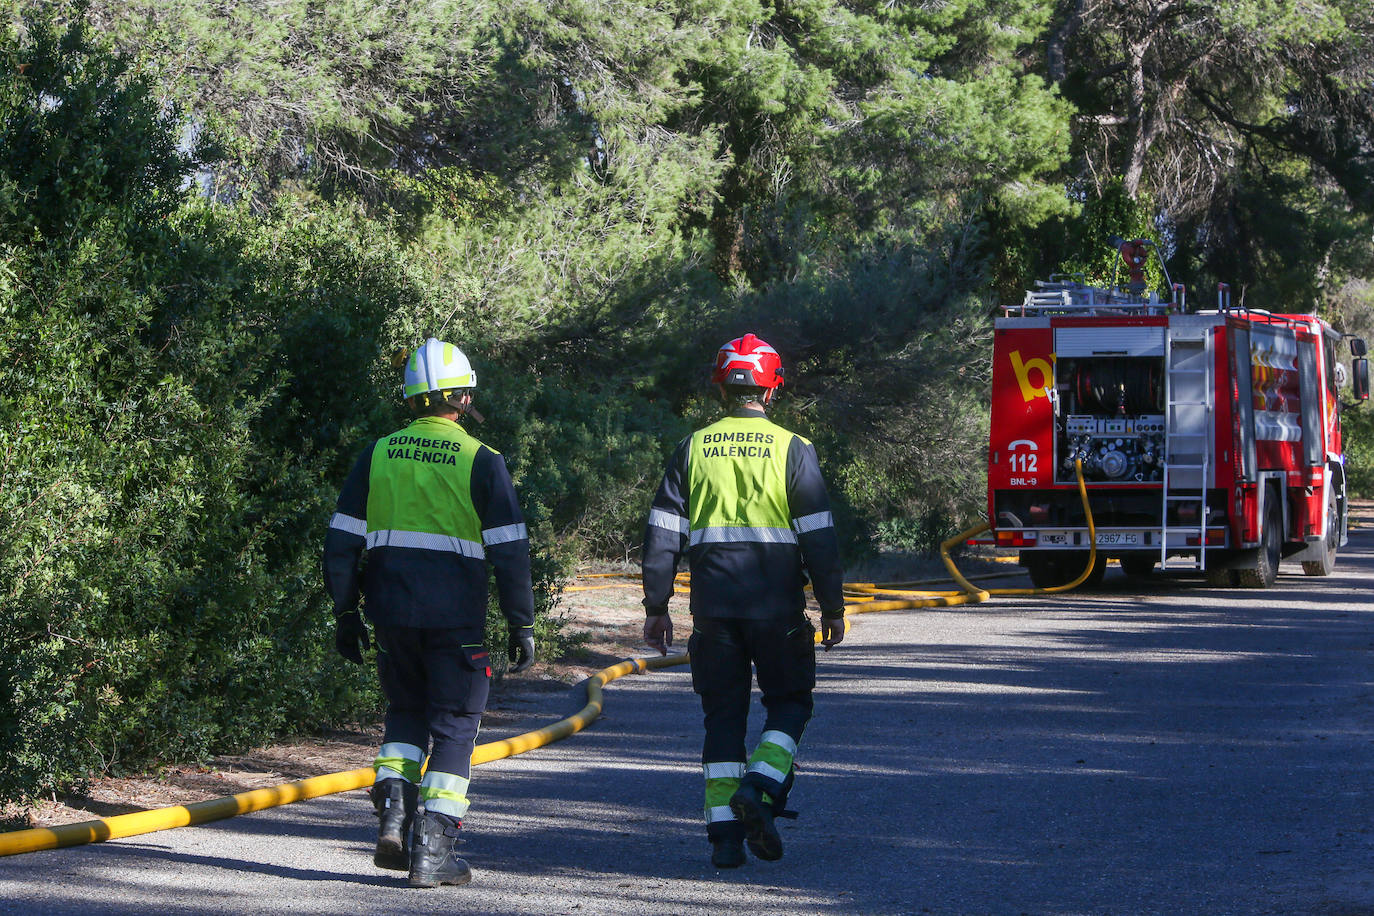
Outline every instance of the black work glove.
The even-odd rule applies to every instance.
[[[371,647],[367,629],[358,611],[353,612],[337,615],[335,619],[336,625],[335,643],[336,651],[346,660],[359,664],[363,662],[362,651]]]
[[[529,668],[535,662],[535,648],[532,628],[522,627],[511,631],[508,640],[508,658],[511,664],[509,669],[510,673],[519,673]]]
[[[649,609],[650,613],[646,616],[643,631],[644,640],[647,646],[660,652],[661,656],[666,656],[668,648],[672,646],[673,634],[673,627],[671,618],[667,612],[667,608],[663,607],[660,612],[658,608]]]
[[[837,613],[832,615],[822,611],[821,626],[821,638],[820,643],[826,651],[843,640],[846,632],[846,624],[842,609]]]

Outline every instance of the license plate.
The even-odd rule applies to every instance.
[[[1140,543],[1138,534],[1116,532],[1114,533],[1098,533],[1096,536],[1096,541],[1099,546],[1106,545],[1134,545]]]

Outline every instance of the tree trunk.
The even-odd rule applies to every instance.
[[[1138,192],[1151,139],[1147,126],[1146,97],[1144,59],[1148,44],[1146,40],[1127,43],[1128,121],[1130,128],[1130,138],[1123,170],[1123,187],[1128,197],[1134,199]]]
[[[1064,13],[1063,21],[1051,30],[1047,38],[1046,58],[1047,72],[1050,81],[1055,84],[1061,83],[1066,76],[1065,48],[1068,42],[1078,30],[1082,21],[1084,0],[1070,0]]]
[[[711,228],[713,243],[712,270],[723,283],[730,284],[742,269],[741,251],[743,243],[744,227],[741,215],[744,203],[744,197],[736,172],[733,167],[725,177],[713,209]]]

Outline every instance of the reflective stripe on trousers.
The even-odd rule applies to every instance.
[[[420,781],[422,764],[424,757],[424,750],[416,745],[400,742],[389,742],[381,746],[373,764],[377,782],[390,778],[401,778],[413,783]]]
[[[792,766],[797,748],[796,742],[786,733],[775,730],[768,730],[761,735],[760,743],[750,758],[747,769],[748,773],[758,775],[778,784],[780,790]]]
[[[438,773],[431,770],[426,772],[420,785],[419,796],[427,812],[440,813],[457,818],[463,818],[470,804],[466,794],[471,779],[453,774]]]
[[[705,802],[704,809],[706,824],[737,820],[729,805],[729,801],[736,791],[745,772],[745,763],[736,761],[730,762],[716,762],[703,764],[703,771],[705,779]]]

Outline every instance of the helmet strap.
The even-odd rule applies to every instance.
[[[454,409],[461,415],[466,413],[471,405],[471,397],[469,393],[462,389],[455,389],[448,392],[442,392],[445,396],[444,403],[450,406]]]
[[[478,423],[485,423],[485,417],[477,410],[473,404],[471,389],[458,389],[447,399],[446,403],[453,407],[458,413],[460,417],[470,417]]]
[[[419,413],[426,410],[441,408],[445,411],[456,412],[460,417],[469,413],[476,414],[471,405],[471,394],[469,389],[450,389],[418,394],[406,400],[413,412]]]
[[[762,389],[756,393],[752,392],[748,394],[739,393],[737,389],[733,392],[721,383],[718,388],[723,401],[732,408],[738,408],[752,404],[756,404],[765,408],[770,404],[774,389]]]

